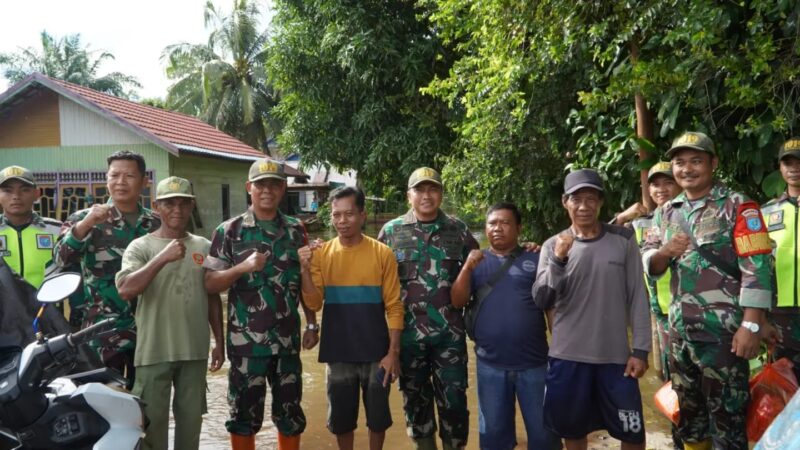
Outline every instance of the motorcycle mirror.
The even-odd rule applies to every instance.
[[[52,277],[45,280],[39,289],[36,297],[39,302],[46,303],[53,303],[58,302],[66,298],[70,295],[80,286],[81,280],[81,276],[76,273],[65,272]]]

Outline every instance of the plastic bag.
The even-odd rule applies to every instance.
[[[679,413],[679,406],[677,393],[673,390],[671,381],[667,381],[654,395],[654,401],[657,409],[669,419],[673,423],[677,425],[679,421],[680,414]]]
[[[750,391],[751,399],[748,407],[746,427],[748,439],[752,441],[758,441],[772,422],[784,408],[798,389],[798,382],[792,370],[794,364],[786,358],[782,358],[772,363],[767,363],[762,371],[750,380]]]

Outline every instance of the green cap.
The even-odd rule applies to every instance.
[[[263,179],[270,178],[286,180],[285,168],[283,164],[267,158],[257,159],[251,166],[248,175],[248,181],[252,182]]]
[[[672,145],[666,153],[666,158],[671,159],[677,151],[684,149],[690,149],[708,153],[713,156],[715,156],[715,150],[713,141],[706,135],[700,132],[686,132],[673,141]]]
[[[791,156],[800,159],[800,138],[794,137],[785,142],[781,147],[778,156],[780,161],[787,156]]]
[[[34,177],[32,172],[22,167],[18,166],[10,166],[3,169],[0,173],[0,186],[10,180],[18,180],[30,185],[34,186],[36,185]]]
[[[173,176],[165,179],[158,183],[156,190],[156,201],[176,197],[195,198],[191,183],[186,179]]]
[[[431,168],[426,167],[422,167],[417,169],[413,172],[409,178],[408,185],[409,190],[421,183],[426,182],[430,182],[440,186],[442,186],[441,175],[435,170]]]
[[[675,179],[672,170],[671,163],[667,162],[661,161],[652,166],[648,172],[647,181],[651,182],[653,178],[657,175],[665,175],[669,177]]]

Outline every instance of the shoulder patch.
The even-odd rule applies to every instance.
[[[762,216],[757,204],[752,201],[747,201],[738,206],[733,236],[734,249],[739,257],[746,257],[761,254],[769,254],[772,250],[771,242]]]

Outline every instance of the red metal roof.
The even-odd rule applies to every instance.
[[[219,130],[195,117],[172,111],[168,111],[126,100],[82,86],[34,73],[0,95],[0,104],[37,83],[56,91],[81,103],[90,103],[92,107],[124,127],[158,144],[171,152],[199,154],[206,156],[248,160],[266,157],[264,153]],[[287,176],[296,177],[309,177],[286,163],[285,168]]]
[[[54,82],[102,108],[107,110],[128,121],[175,145],[184,145],[245,156],[265,157],[262,152],[194,117],[133,102],[60,80],[49,78]]]

